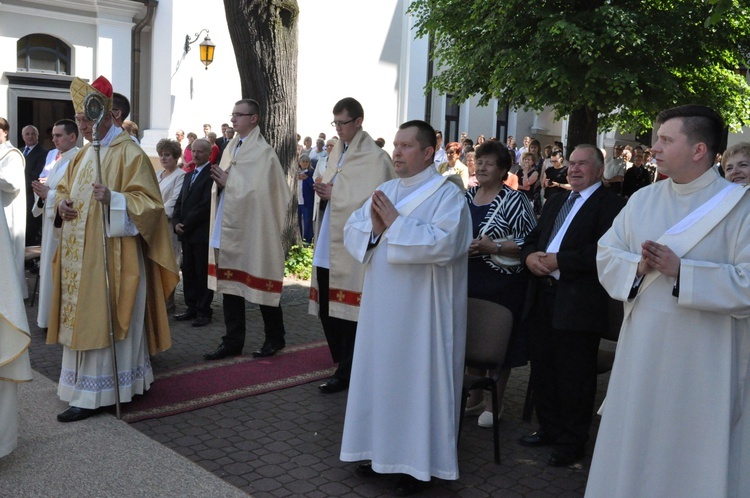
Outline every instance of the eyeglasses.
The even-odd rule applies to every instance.
[[[354,118],[347,121],[335,121],[335,120],[331,122],[331,126],[334,127],[341,127],[352,122],[356,120],[356,118]]]
[[[250,116],[258,114],[256,113],[232,113],[231,112],[230,117],[235,118],[245,116]]]

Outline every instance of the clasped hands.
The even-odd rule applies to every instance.
[[[549,253],[541,251],[537,251],[528,255],[525,262],[526,266],[534,275],[542,277],[547,276],[551,273],[559,269],[557,258],[557,253]]]
[[[317,177],[313,186],[313,188],[318,197],[326,201],[330,200],[333,184],[331,183],[324,183],[320,177]]]
[[[494,240],[487,236],[483,235],[479,235],[476,239],[473,239],[469,247],[468,252],[469,256],[474,256],[486,254],[497,254],[497,245]]]
[[[675,278],[679,275],[680,263],[680,259],[667,245],[663,245],[653,241],[647,240],[642,245],[642,258],[638,265],[637,276],[641,277],[655,270],[667,276]]]
[[[46,199],[47,196],[50,189],[46,184],[46,178],[40,178],[37,180],[32,181],[31,185],[32,189],[37,196],[42,199]]]
[[[372,230],[375,237],[380,235],[395,222],[399,214],[397,210],[386,194],[377,189],[372,196],[371,209]]]

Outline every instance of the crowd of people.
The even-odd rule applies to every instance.
[[[300,240],[314,248],[308,313],[319,317],[336,371],[317,388],[326,395],[349,390],[340,459],[355,462],[358,475],[403,474],[395,492],[406,496],[423,490],[432,478],[458,480],[457,438],[460,417],[474,415],[482,428],[499,423],[482,391],[472,391],[461,414],[468,297],[491,301],[507,308],[514,319],[505,357],[494,375],[501,400],[511,369],[531,363],[530,382],[539,428],[517,442],[530,447],[550,446],[549,466],[568,466],[583,458],[594,410],[600,332],[611,327],[613,303],[625,316],[589,479],[587,496],[683,495],[745,495],[750,489],[743,463],[750,455],[748,310],[750,306],[750,234],[744,185],[750,181],[750,144],[744,142],[721,151],[722,119],[708,107],[688,106],[662,111],[653,147],[614,145],[612,157],[593,145],[579,143],[567,157],[560,142],[545,146],[529,136],[518,149],[514,141],[463,137],[444,146],[442,133],[419,119],[402,123],[394,138],[392,157],[364,129],[365,109],[350,96],[337,102],[331,110],[336,137],[306,137],[298,147],[296,181]],[[1,253],[10,270],[0,277],[9,296],[0,303],[0,457],[16,447],[17,382],[30,380],[28,324],[20,302],[26,297],[24,247],[41,245],[38,326],[47,330],[47,342],[64,345],[58,394],[70,407],[56,417],[61,422],[77,422],[147,392],[154,378],[149,357],[171,346],[169,316],[199,328],[212,322],[214,293],[222,294],[225,334],[207,361],[243,354],[246,337],[246,301],[260,305],[265,339],[253,357],[271,357],[287,345],[280,299],[285,273],[282,235],[293,190],[274,150],[260,132],[261,107],[252,99],[237,100],[219,138],[206,123],[203,138],[181,131],[157,144],[160,168],[157,174],[126,123],[130,105],[102,76],[90,84],[76,78],[71,86],[76,120],[59,120],[51,130],[55,149],[45,152],[33,125],[23,128],[23,151],[8,142],[9,122],[0,118]],[[100,120],[86,114],[82,102],[92,94],[106,103]],[[185,303],[174,302],[180,263]],[[78,150],[79,135],[90,143]]]

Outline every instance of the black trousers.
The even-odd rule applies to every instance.
[[[531,380],[534,394],[534,402],[541,430],[555,438],[557,450],[564,452],[582,451],[588,439],[590,426],[593,415],[597,381],[596,376],[597,357],[600,338],[597,331],[558,330],[552,326],[552,320],[556,285],[540,284],[535,297],[530,335]]]
[[[222,337],[223,343],[232,348],[243,348],[245,341],[246,324],[245,307],[245,299],[241,296],[227,294],[223,294],[223,306],[225,319],[226,335]],[[277,346],[283,346],[285,343],[285,330],[283,322],[283,314],[280,306],[276,307],[271,306],[259,305],[264,324],[265,342],[270,342]]]
[[[195,311],[198,316],[212,317],[212,313],[211,304],[214,294],[212,290],[208,288],[207,282],[208,274],[208,243],[190,243],[183,240],[182,245],[183,256],[182,265],[183,288],[185,303],[189,311]]]
[[[325,268],[316,268],[319,291],[319,314],[321,322],[329,347],[333,361],[339,364],[333,376],[348,382],[351,375],[352,363],[356,334],[357,322],[329,316],[329,270]]]

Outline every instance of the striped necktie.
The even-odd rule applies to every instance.
[[[561,208],[556,218],[554,223],[552,232],[549,239],[551,241],[553,240],[564,223],[568,215],[572,209],[574,205],[577,198],[581,197],[580,192],[571,192],[569,196]]]
[[[29,153],[31,149],[29,146],[27,146],[24,148],[23,155],[26,156],[29,154]]]

